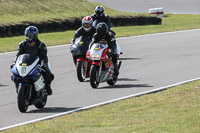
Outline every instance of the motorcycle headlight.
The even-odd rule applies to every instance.
[[[80,45],[81,45],[84,43],[82,42],[77,43]]]
[[[100,55],[91,55],[91,59],[96,60],[100,60]]]

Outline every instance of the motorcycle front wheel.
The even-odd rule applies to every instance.
[[[93,64],[91,67],[90,74],[90,83],[92,87],[93,88],[97,88],[98,87],[100,82],[99,71],[99,67],[98,66]]]
[[[18,107],[19,111],[23,113],[27,111],[29,103],[29,98],[28,100],[29,92],[28,94],[25,86],[19,86],[18,90],[18,94],[17,99]]]
[[[82,82],[85,80],[86,74],[86,70],[88,70],[84,68],[84,62],[82,61],[78,61],[77,64],[77,76],[79,81]]]

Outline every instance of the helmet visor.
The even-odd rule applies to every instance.
[[[107,30],[105,29],[97,29],[97,34],[102,37],[103,36],[107,33]]]
[[[84,22],[83,27],[88,28],[89,28],[93,25],[90,23],[85,23]]]
[[[35,39],[29,37],[25,37],[26,41],[29,43],[35,42]]]
[[[101,16],[102,12],[103,11],[97,10],[96,13],[98,16]]]
[[[27,43],[31,43],[35,41],[36,41],[37,37],[37,34],[29,32],[25,32],[25,39],[29,42]]]

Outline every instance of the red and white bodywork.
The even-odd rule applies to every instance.
[[[114,66],[112,61],[112,57],[109,56],[109,49],[107,44],[106,44],[94,43],[91,48],[88,52],[86,56],[88,60],[91,67],[90,72],[90,83],[93,88],[97,88],[99,84],[99,83],[107,81],[107,82],[109,85],[113,85],[116,83],[117,79],[118,78],[113,76],[114,72]],[[120,48],[118,44],[117,47],[117,54],[119,53],[120,56]]]

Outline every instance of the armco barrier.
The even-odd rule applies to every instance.
[[[35,22],[37,23],[29,22],[23,22],[23,24],[9,25],[4,26],[0,26],[0,37],[9,37],[21,35],[24,35],[24,29],[30,25],[33,25],[37,27],[38,28],[40,33],[44,33],[60,31],[73,30],[74,30],[78,29],[81,25],[81,18],[76,18],[72,20],[64,19],[66,20],[53,20],[42,22]],[[112,25],[113,26],[125,26],[144,25],[151,25],[160,24],[162,23],[162,19],[160,18],[149,16],[148,17],[142,16],[132,17],[134,16],[122,16],[118,17],[111,17]]]

